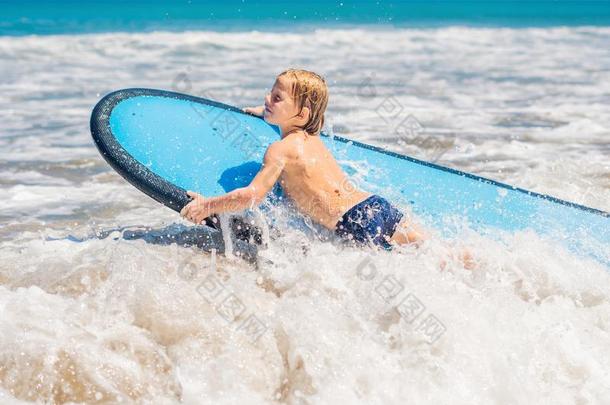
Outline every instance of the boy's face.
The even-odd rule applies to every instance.
[[[287,124],[292,120],[300,121],[299,117],[294,116],[298,114],[297,107],[290,94],[291,90],[288,80],[284,78],[278,78],[275,82],[271,92],[266,95],[265,100],[265,108],[263,116],[266,122],[271,124],[283,126]]]

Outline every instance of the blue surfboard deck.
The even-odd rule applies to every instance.
[[[267,146],[280,138],[278,130],[260,118],[244,113],[241,109],[214,101],[178,93],[151,89],[125,89],[108,94],[95,106],[91,118],[91,131],[98,149],[113,168],[135,186],[158,201],[177,211],[190,201],[184,190],[192,190],[207,196],[219,195],[248,184],[259,169]],[[397,205],[408,206],[429,225],[450,237],[457,228],[450,224],[466,223],[473,229],[490,235],[528,229],[562,243],[575,253],[593,258],[610,267],[610,215],[605,212],[424,161],[340,137],[321,134],[324,141],[347,173],[365,190],[383,195]]]

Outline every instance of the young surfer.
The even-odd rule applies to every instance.
[[[264,118],[267,123],[277,125],[281,132],[281,139],[271,144],[266,151],[261,169],[247,187],[239,188],[221,196],[205,197],[191,191],[187,194],[194,199],[182,209],[181,215],[191,221],[198,224],[211,215],[231,211],[239,211],[260,204],[278,180],[285,194],[294,201],[299,211],[343,238],[359,245],[373,245],[387,249],[393,246],[412,243],[418,245],[428,237],[427,232],[384,198],[358,189],[351,183],[319,136],[324,123],[324,115],[328,101],[328,90],[325,80],[317,74],[306,70],[288,69],[277,76],[272,89],[266,96],[264,106],[245,108],[244,111]]]

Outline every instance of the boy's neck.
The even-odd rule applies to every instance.
[[[310,135],[301,128],[292,128],[281,132],[281,139],[283,139],[292,134],[295,133],[301,132],[307,135]]]

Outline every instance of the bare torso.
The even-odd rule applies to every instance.
[[[284,191],[295,203],[300,212],[329,229],[334,230],[337,223],[346,211],[371,195],[354,187],[322,141],[319,136],[312,136],[300,131],[287,135],[281,142],[284,146],[285,165],[279,180]]]

